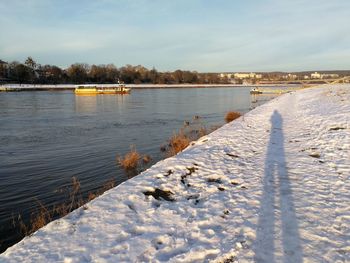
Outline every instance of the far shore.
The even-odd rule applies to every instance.
[[[302,85],[298,84],[240,84],[126,84],[125,86],[129,88],[136,89],[160,89],[183,88],[213,88],[213,87],[217,88],[228,87],[226,88],[235,87],[245,87],[249,88],[254,87],[299,87]],[[117,84],[92,84],[89,83],[85,84],[26,84],[0,84],[0,91],[33,91],[56,90],[74,90],[77,85],[105,86],[109,87],[119,85]]]

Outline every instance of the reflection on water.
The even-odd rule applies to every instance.
[[[81,113],[88,113],[97,112],[97,105],[103,105],[103,107],[107,110],[115,110],[122,111],[124,100],[125,102],[128,98],[129,94],[121,95],[122,94],[112,95],[99,94],[97,95],[81,95],[81,94],[75,96],[75,108],[76,112]]]
[[[11,216],[20,213],[26,218],[33,210],[36,205],[35,197],[48,206],[63,200],[56,190],[70,183],[72,177],[76,176],[80,181],[84,193],[94,190],[113,177],[119,183],[127,179],[124,173],[115,163],[116,154],[125,154],[133,143],[139,152],[151,155],[155,163],[162,158],[159,148],[174,132],[180,128],[185,120],[192,120],[193,115],[199,115],[207,125],[223,124],[226,112],[233,110],[245,112],[271,98],[258,96],[252,100],[248,88],[209,88],[203,89],[186,88],[182,89],[161,89],[133,90],[130,95],[110,95],[76,96],[70,91],[52,92],[36,92],[0,93],[0,234],[2,243],[0,251],[17,240],[16,233],[11,230]]]
[[[76,94],[75,99],[75,108],[76,112],[81,113],[87,113],[96,112],[97,110],[97,97],[99,97],[95,95],[89,96],[91,95],[81,95],[77,96]]]

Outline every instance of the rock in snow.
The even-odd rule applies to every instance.
[[[281,96],[259,107],[233,122],[202,138],[177,156],[161,161],[138,176],[114,188],[87,204],[85,209],[80,208],[61,219],[54,221],[12,247],[0,255],[0,262],[220,262],[349,262],[350,254],[350,85],[330,85],[307,89]]]

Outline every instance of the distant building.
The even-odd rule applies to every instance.
[[[225,78],[225,77],[229,79],[230,79],[234,76],[233,75],[232,73],[222,73],[218,76],[220,76],[220,78]]]
[[[337,74],[321,74],[321,79],[326,79],[339,78],[339,75]]]
[[[288,73],[290,74],[284,75],[281,77],[284,79],[291,80],[295,80],[299,77],[296,76],[298,75],[292,74]]]
[[[262,74],[250,73],[220,73],[219,76],[220,78],[237,79],[241,80],[246,79],[260,79],[262,78]]]
[[[311,78],[314,79],[321,79],[321,74],[317,72],[315,72],[311,74]]]
[[[260,79],[262,78],[262,74],[250,73],[234,73],[234,78],[239,79]]]
[[[326,74],[321,74],[317,72],[313,73],[311,75],[312,80],[313,79],[326,79],[339,78],[339,75],[338,74],[334,74],[330,73],[331,74],[325,73]]]

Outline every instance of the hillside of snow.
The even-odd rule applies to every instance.
[[[333,85],[302,90],[281,96],[257,108],[235,121],[200,139],[177,156],[161,161],[143,173],[114,188],[63,218],[52,222],[12,247],[0,255],[0,262],[225,262],[350,262],[350,85]]]

